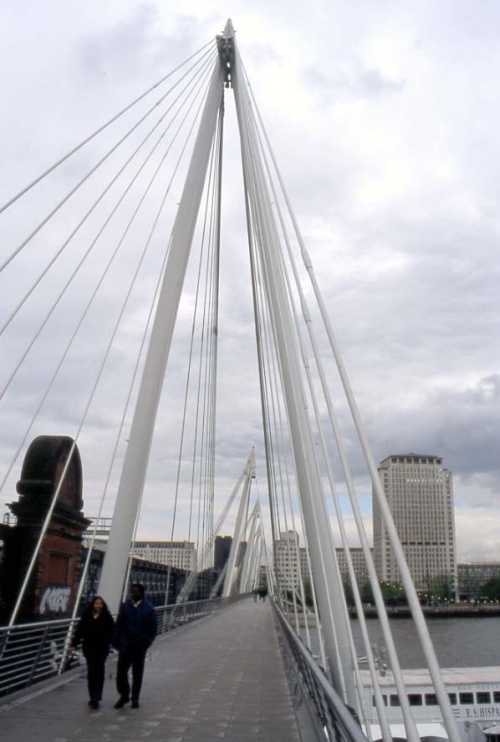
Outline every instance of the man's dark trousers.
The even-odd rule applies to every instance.
[[[140,694],[143,678],[146,655],[147,650],[126,650],[119,653],[117,668],[117,676],[116,681],[118,694],[123,700],[127,701],[131,698],[132,701],[138,701]],[[128,672],[132,667],[132,693],[130,697],[130,686],[128,678]]]

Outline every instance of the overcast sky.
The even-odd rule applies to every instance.
[[[499,137],[500,9],[496,2],[326,2],[289,2],[218,3],[216,13],[205,3],[111,1],[80,4],[5,1],[0,7],[2,116],[0,122],[2,157],[1,202],[223,29],[228,16],[233,20],[241,53],[314,265],[377,461],[392,453],[416,452],[441,456],[454,475],[458,560],[500,560],[498,525],[500,520],[499,219]],[[232,92],[226,94],[227,147],[224,190],[220,338],[221,367],[217,437],[217,509],[221,509],[253,445],[256,449],[260,495],[266,494],[245,229]],[[138,531],[142,537],[167,537],[160,517],[171,512],[170,494],[175,473],[162,471],[162,461],[177,451],[169,426],[179,426],[180,410],[175,404],[184,383],[172,356],[145,498],[147,508]],[[1,402],[2,460],[7,463],[37,397],[38,381],[48,370],[54,339],[72,311],[71,301],[13,391]],[[35,433],[75,435],[76,401],[92,352],[83,342]],[[95,514],[106,451],[118,413],[95,413],[80,445],[84,462],[86,514]],[[3,221],[2,254],[9,252],[63,192],[71,172],[67,171]],[[34,250],[8,272],[0,298],[3,314],[13,306],[21,285],[39,259]],[[16,322],[2,352],[16,359],[38,312],[35,302]],[[355,450],[351,459],[368,524],[371,487]],[[128,353],[125,337],[136,330],[132,316],[113,362],[116,387]],[[13,500],[21,461],[2,494],[2,504]],[[179,344],[186,342],[191,319],[180,310]]]

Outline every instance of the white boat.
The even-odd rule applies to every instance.
[[[441,669],[442,675],[461,736],[461,742],[500,742],[500,667],[466,667]],[[443,719],[428,669],[402,670],[402,673],[409,702],[421,739],[430,742],[449,739],[443,724]],[[394,740],[406,740],[403,718],[395,682],[391,672],[387,671],[385,675],[379,675],[378,679]],[[361,674],[364,690],[367,720],[370,724],[373,742],[377,742],[381,737],[375,705],[372,683],[369,672],[362,669]]]

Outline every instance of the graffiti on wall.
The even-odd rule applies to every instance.
[[[40,605],[39,612],[42,616],[45,612],[50,613],[65,613],[67,610],[71,591],[70,587],[60,587],[48,587],[44,593]]]

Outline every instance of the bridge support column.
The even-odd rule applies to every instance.
[[[358,708],[357,694],[355,689],[349,632],[344,607],[344,598],[327,507],[321,481],[307,409],[307,401],[302,387],[298,351],[293,330],[292,316],[279,254],[279,239],[257,138],[256,126],[249,99],[244,92],[243,69],[236,49],[232,77],[240,134],[245,185],[250,206],[249,212],[258,240],[269,309],[271,313],[287,411],[298,484],[324,636],[326,652],[334,686],[341,697],[354,708]]]
[[[225,72],[219,60],[214,71],[173,229],[169,256],[167,262],[152,331],[120,481],[99,589],[100,594],[106,599],[112,612],[117,612],[121,599],[134,527],[143,491],[158,406],[173,333],[204,185],[208,164],[216,130],[216,125],[223,97]]]

